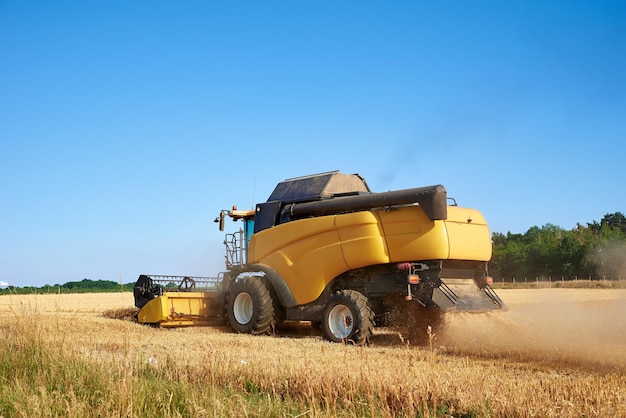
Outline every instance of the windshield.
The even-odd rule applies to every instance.
[[[244,227],[246,236],[246,240],[248,244],[254,232],[254,219],[245,219],[244,222]]]

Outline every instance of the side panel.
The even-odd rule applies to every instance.
[[[254,234],[250,243],[249,263],[257,263],[269,266],[278,272],[288,284],[298,304],[305,304],[316,300],[330,281],[342,273],[351,269],[370,265],[388,263],[389,259],[378,217],[370,211],[362,211],[348,214],[319,217],[290,222]]]
[[[339,234],[335,225],[335,216],[324,216],[285,223],[259,232],[253,235],[250,244],[248,256],[248,263],[252,264],[257,263],[269,266],[278,272],[285,280],[298,304],[304,304],[314,301],[322,292],[329,281],[349,268],[343,256]]]
[[[492,254],[492,248],[491,235],[485,219],[479,211],[471,209],[456,207],[448,207],[448,218],[445,222],[447,228],[450,245],[450,251],[449,258],[459,260],[470,260],[489,261]]]
[[[358,268],[371,265],[388,263],[390,259],[384,237],[384,233],[378,217],[374,212],[368,211],[363,211],[336,216],[336,224],[341,241],[341,246],[347,265],[352,269]]]
[[[383,228],[390,257],[390,262],[397,262],[427,260],[446,259],[449,255],[448,236],[444,221],[439,220],[431,221],[424,212],[422,208],[416,205],[393,208],[389,211],[383,210],[376,211]]]

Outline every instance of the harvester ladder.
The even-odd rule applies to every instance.
[[[226,262],[227,266],[240,266],[246,263],[246,247],[247,241],[244,237],[244,232],[241,228],[238,232],[226,234],[224,242],[226,249]]]

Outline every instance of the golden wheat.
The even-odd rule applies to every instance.
[[[142,416],[132,406],[138,403],[137,378],[147,380],[161,376],[172,386],[154,398],[164,416],[180,415],[172,405],[184,401],[188,416],[284,415],[321,416],[339,415],[414,416],[626,416],[626,329],[624,325],[626,290],[541,289],[500,291],[511,310],[489,315],[448,315],[445,329],[435,331],[432,346],[416,347],[392,329],[380,329],[369,347],[345,346],[324,341],[319,332],[304,324],[281,327],[277,336],[260,337],[232,334],[225,326],[172,329],[161,329],[103,316],[103,311],[128,309],[133,302],[131,293],[9,296],[0,296],[0,326],[5,334],[32,328],[55,355],[84,360],[117,376],[103,392],[100,407],[87,408],[74,393],[63,398],[69,416]],[[24,416],[52,404],[55,393],[40,389],[28,392],[30,407],[21,404],[14,414]]]

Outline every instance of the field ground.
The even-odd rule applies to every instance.
[[[154,403],[161,405],[162,416],[357,416],[626,416],[626,289],[502,289],[497,291],[509,308],[506,312],[483,314],[450,314],[427,345],[418,347],[409,334],[395,329],[378,329],[369,347],[355,347],[325,342],[318,331],[305,324],[282,326],[276,336],[235,335],[224,326],[175,329],[159,329],[109,317],[103,313],[133,307],[132,293],[10,295],[0,296],[0,342],[5,350],[17,345],[18,334],[32,329],[55,356],[64,356],[115,371],[119,379],[138,385],[146,375],[139,372],[144,366],[155,370],[150,379],[166,376],[163,390],[170,395],[169,404],[160,398]],[[142,416],[147,406],[137,409],[142,397],[149,399],[152,395],[122,384],[107,397],[103,389],[103,400],[81,399],[80,393],[58,402],[45,388],[45,379],[32,381],[37,389],[0,374],[0,397],[9,391],[23,390],[29,403],[0,401],[0,416],[32,416],[56,404],[68,416]],[[5,367],[0,364],[0,373],[8,374]]]

